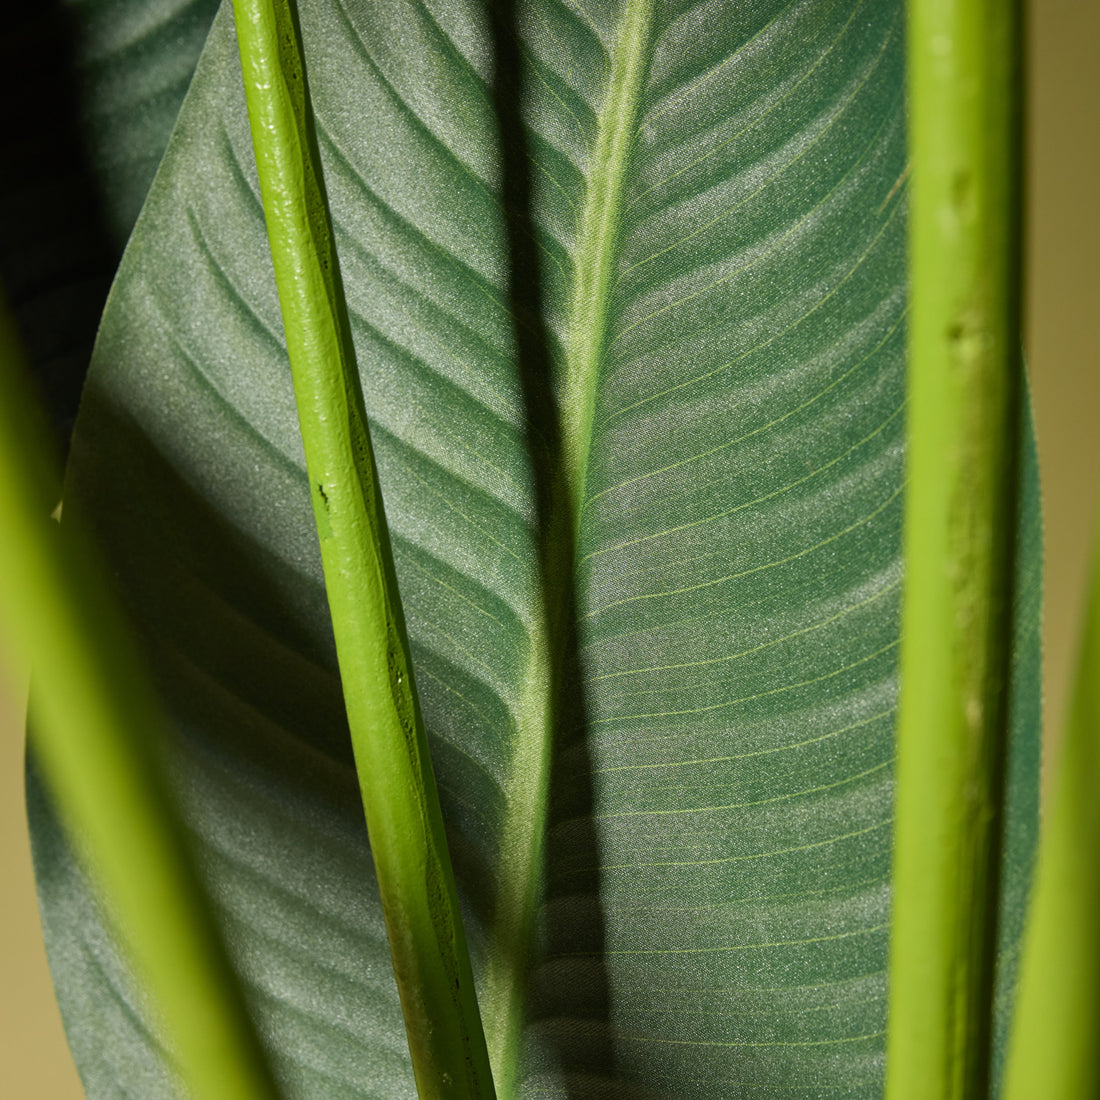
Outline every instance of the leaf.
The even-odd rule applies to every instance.
[[[316,0],[301,11],[321,152],[419,685],[501,1096],[878,1096],[882,1077],[903,443],[905,148],[900,7],[862,2],[589,6],[534,0],[517,13],[523,49],[509,57],[506,18],[486,27],[475,4],[362,5]],[[413,1096],[352,767],[230,21],[222,11],[115,285],[75,439],[68,494],[98,522],[177,721],[179,782],[235,952],[290,1096]],[[77,874],[38,802],[36,852],[50,953],[71,1043],[90,1095],[169,1095],[160,1053]],[[1014,801],[1005,911],[1019,912],[1034,831],[1037,533],[1034,497],[1025,513]]]

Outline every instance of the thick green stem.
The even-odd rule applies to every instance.
[[[109,909],[125,949],[149,991],[180,1077],[193,1097],[214,1100],[275,1100],[277,1091],[193,863],[184,828],[175,811],[159,753],[163,721],[128,632],[89,551],[70,521],[61,529],[49,519],[52,479],[46,474],[45,430],[27,388],[12,322],[0,302],[0,577],[0,618],[14,648],[25,653],[33,669],[32,706],[34,754],[63,820]]]
[[[1097,1055],[1097,1037],[1100,1033],[1100,848],[1100,634],[1100,538],[1094,550],[1090,592],[1076,682],[1053,794],[1045,818],[1033,897],[1030,908],[1003,1095],[1006,1100],[1078,1100],[1100,1096],[1100,1059]]]
[[[233,0],[251,128],[294,386],[348,717],[372,849],[417,1086],[422,1099],[493,1097],[493,1086],[435,784],[413,678],[413,670],[354,355],[314,131],[296,13],[292,0]]]
[[[987,1096],[1008,675],[1019,389],[1020,161],[1020,9],[1010,0],[913,0],[909,17],[910,140],[913,171],[910,241],[911,300],[906,562],[901,669],[887,1075],[888,1100],[960,1100]]]

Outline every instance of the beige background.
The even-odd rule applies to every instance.
[[[1028,238],[1030,279],[1025,339],[1032,379],[1043,478],[1047,561],[1045,710],[1048,734],[1060,724],[1078,626],[1078,610],[1100,492],[1100,222],[1097,206],[1100,142],[1100,0],[1033,0],[1030,41],[1031,93],[1029,176],[1031,211]],[[0,1094],[12,1100],[75,1100],[82,1095],[63,1037],[41,945],[23,813],[21,712],[26,673],[6,669],[0,683],[0,1012]]]

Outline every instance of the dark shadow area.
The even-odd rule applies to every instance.
[[[81,426],[74,441],[74,469],[65,508],[66,524],[79,523],[98,547],[111,547],[111,569],[116,599],[133,625],[143,652],[150,656],[150,674],[183,659],[193,673],[232,687],[234,703],[310,744],[310,749],[355,774],[324,588],[233,522],[233,515],[192,484],[128,411],[116,408],[109,393],[93,381],[85,395]],[[304,483],[300,498],[287,504],[288,510],[309,507]],[[126,466],[130,472],[124,483],[110,473]]]
[[[497,0],[489,6],[494,65],[492,96],[500,137],[503,200],[509,260],[509,295],[526,419],[526,441],[534,482],[537,519],[537,545],[547,635],[551,640],[553,737],[544,896],[527,965],[529,969],[528,1032],[538,1036],[536,1062],[549,1061],[550,1065],[529,1067],[562,1074],[572,1098],[604,1096],[622,1092],[610,1016],[609,984],[604,960],[605,926],[600,897],[600,843],[593,816],[594,796],[574,581],[575,538],[549,334],[546,328],[527,135],[523,119],[524,65],[519,41],[516,0]]]
[[[298,1073],[295,1030],[268,1023],[262,976],[285,963],[286,942],[295,942],[294,958],[322,956],[334,932],[354,940],[360,974],[372,968],[369,893],[374,885],[361,800],[327,617],[323,589],[258,541],[191,483],[139,422],[115,405],[93,374],[73,447],[74,472],[67,484],[64,531],[75,527],[101,546],[112,547],[111,568],[97,570],[125,612],[138,654],[170,721],[149,731],[149,744],[164,766],[199,878],[213,902],[220,937],[247,992],[251,1016],[259,1022],[268,1061],[288,1096]],[[115,1091],[119,1065],[150,1099],[178,1095],[161,1034],[95,880],[59,813],[34,753],[33,697],[26,770],[28,816],[44,936],[67,1037],[89,1096]],[[295,895],[294,883],[312,880],[344,891],[325,918]],[[132,470],[125,480],[110,475],[128,462]],[[265,939],[263,919],[280,931]],[[297,508],[309,503],[304,482]]]
[[[10,7],[0,39],[0,95],[4,104],[4,147],[0,177],[0,278],[61,450],[66,452],[100,316],[117,262],[79,123],[79,97],[75,73],[73,25],[68,11],[56,0]]]

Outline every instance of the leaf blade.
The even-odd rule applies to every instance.
[[[510,280],[538,273],[542,323],[562,401],[579,225],[622,10],[543,3],[520,8],[524,83],[508,86],[527,123],[536,265],[513,271],[494,106],[492,37],[476,15],[452,4],[362,10],[317,3],[303,30],[321,65],[313,91],[359,360],[376,366],[363,382],[394,539],[395,558],[476,968],[517,966],[516,924],[498,904],[502,875],[539,861],[508,820],[521,801],[546,814],[546,830],[522,826],[546,857],[515,1093],[725,1096],[782,1088],[807,1097],[839,1082],[858,1096],[880,1092],[900,502],[905,170],[899,11],[882,5],[824,3],[662,11],[653,24],[622,203],[578,540],[576,706],[551,728],[553,648],[570,618],[543,570],[538,493]],[[349,766],[331,710],[331,657],[316,594],[317,563],[291,516],[309,516],[270,292],[256,274],[254,198],[231,152],[241,144],[239,118],[224,92],[210,89],[180,130],[193,142],[146,213],[145,241],[164,240],[162,258],[134,257],[120,283],[137,314],[117,308],[104,328],[100,373],[78,477],[112,525],[130,508],[103,488],[110,458],[103,405],[129,408],[168,461],[134,493],[164,500],[165,529],[181,534],[173,509],[205,519],[181,555],[225,600],[323,667],[311,694],[323,721],[280,702],[303,754],[325,753],[339,775]],[[408,1078],[368,1077],[340,1053],[338,1086],[317,1075],[324,1045],[281,1030],[286,1070],[301,1094],[408,1095]],[[271,804],[310,805],[310,786],[272,759],[259,735],[236,767],[276,774]],[[167,255],[213,303],[234,287],[219,334],[174,305],[190,291],[163,259]],[[233,592],[241,567],[218,562],[213,535],[278,578],[264,598]],[[160,410],[181,407],[229,447],[215,460]],[[394,1050],[381,996],[361,991],[376,1050]],[[218,669],[211,643],[194,627],[176,664]],[[254,701],[273,689],[249,667],[232,670]],[[546,781],[524,754],[557,737]],[[340,897],[334,857],[313,871]],[[159,587],[133,559],[134,592]],[[309,999],[304,979],[286,990],[286,1004]],[[239,413],[218,412],[210,391],[230,396]],[[272,964],[254,947],[258,988]],[[524,871],[521,910],[540,884]],[[224,143],[217,157],[199,150],[211,133]],[[181,345],[211,378],[199,386]],[[249,501],[279,501],[280,522]],[[183,187],[203,164],[205,188]]]

